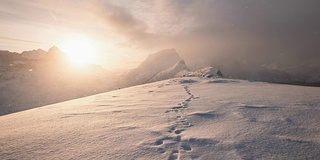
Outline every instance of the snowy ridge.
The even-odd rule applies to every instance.
[[[223,77],[223,76],[220,70],[212,67],[211,66],[203,68],[194,72],[193,72],[189,69],[185,63],[185,61],[178,56],[178,58],[177,59],[177,54],[175,50],[165,50],[158,53],[154,54],[150,56],[138,67],[133,72],[129,73],[130,77],[135,77],[137,82],[143,83],[148,82],[153,82],[179,77],[200,77],[215,78],[219,78]],[[166,62],[165,65],[168,69],[161,70],[165,67],[161,66],[164,62],[160,59],[163,59],[163,55],[164,57],[169,57],[164,60]],[[169,68],[168,67],[173,62],[171,61],[176,61],[179,60],[178,62],[173,65]],[[149,80],[145,81],[149,76]],[[171,56],[168,56],[169,53],[171,53]],[[149,58],[151,57],[158,57],[156,58]],[[168,63],[169,59],[171,63]]]
[[[118,90],[21,112],[0,117],[0,154],[2,159],[170,159],[307,159],[317,159],[320,155],[320,126],[319,122],[320,106],[320,88],[273,84],[258,82],[251,82],[239,80],[183,77]]]
[[[208,67],[206,67],[194,72],[189,74],[189,76],[207,77],[208,78],[222,78],[223,76],[220,70],[212,67],[210,66]]]
[[[179,56],[175,49],[166,49],[150,55],[137,67],[133,69],[125,75],[125,79],[132,84],[136,85],[137,84],[142,84],[147,82],[154,76],[160,72],[168,69],[174,65],[178,62],[182,60]]]
[[[186,73],[191,71],[186,65],[184,61],[185,60],[180,60],[182,61],[177,62],[175,65],[168,69],[157,74],[153,77],[152,78],[149,82],[154,82],[163,80],[172,78],[177,77],[175,76],[181,72],[182,73]]]

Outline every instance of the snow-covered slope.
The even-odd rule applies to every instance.
[[[168,69],[157,74],[153,77],[152,78],[150,81],[150,82],[154,82],[162,80],[164,80],[168,79],[173,78],[178,74],[180,73],[183,74],[187,73],[191,71],[186,65],[184,61],[185,60],[180,60],[182,61],[177,62],[175,65]]]
[[[0,73],[0,116],[3,115],[33,108],[77,98],[112,90],[117,88],[117,83],[116,78],[110,76],[97,69],[93,69],[87,68],[78,73],[67,72],[63,72],[57,69],[47,70],[40,70],[33,71],[25,69],[17,71],[11,72]]]
[[[8,114],[41,106],[46,105],[95,94],[100,93],[114,89],[119,88],[118,81],[119,77],[117,77],[112,73],[97,65],[91,64],[80,67],[70,64],[62,52],[56,47],[51,47],[48,52],[40,50],[27,51],[20,54],[7,51],[0,51],[0,78],[0,115]]]
[[[0,117],[0,159],[228,159],[316,159],[320,157],[320,88],[272,84],[266,83],[224,79],[205,79],[185,77],[152,83],[114,91],[12,114]]]

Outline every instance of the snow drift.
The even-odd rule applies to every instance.
[[[310,159],[317,159],[320,155],[320,126],[319,122],[320,106],[320,88],[273,84],[238,80],[189,77],[184,77],[157,82],[114,91],[12,114],[0,117],[0,151],[1,159],[171,159]]]

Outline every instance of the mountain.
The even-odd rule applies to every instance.
[[[223,76],[220,70],[212,67],[206,67],[201,69],[194,72],[190,70],[183,59],[179,57],[178,53],[176,53],[175,49],[169,49],[167,50],[163,50],[154,54],[152,54],[137,67],[126,74],[124,79],[130,84],[133,85],[148,83],[153,82],[164,80],[177,77],[186,77],[194,76],[201,77],[218,78]],[[131,85],[126,85],[129,86]]]
[[[66,63],[68,65],[70,63],[65,53],[63,53],[60,49],[55,46],[54,46],[49,49],[45,58],[48,62],[53,62],[57,64],[62,65]]]
[[[168,79],[176,77],[179,74],[183,74],[187,73],[191,71],[186,65],[184,60],[180,60],[180,61],[175,64],[175,65],[168,69],[160,72],[153,77],[148,81],[150,82],[154,82]]]
[[[189,76],[196,76],[200,77],[213,78],[222,78],[223,76],[220,70],[210,66],[209,67],[205,67],[196,71],[192,73],[189,73]]]
[[[291,71],[300,75],[291,76],[290,71],[286,72],[277,69],[277,64],[271,64],[253,69],[250,64],[244,63],[231,65],[231,69],[222,67],[223,75],[219,69],[219,66],[210,67],[206,67],[194,72],[190,70],[183,60],[178,54],[175,49],[169,49],[160,51],[154,54],[149,55],[141,64],[124,75],[118,76],[97,65],[90,65],[80,68],[73,66],[68,61],[64,53],[56,47],[52,47],[46,53],[45,57],[41,58],[45,51],[39,50],[27,51],[20,54],[7,51],[0,51],[0,91],[0,115],[8,114],[50,104],[112,90],[126,87],[178,77],[188,77],[192,76],[199,77],[211,77],[215,78],[224,76],[236,78],[274,82],[309,85],[314,85],[319,82],[320,76],[317,64],[302,65],[299,70],[295,69]],[[313,72],[315,76],[311,77],[304,74],[306,72]],[[238,68],[239,72],[230,72],[233,68]]]
[[[150,79],[160,72],[168,69],[177,63],[182,60],[179,56],[175,49],[165,49],[167,50],[162,50],[156,53],[152,54],[149,55],[141,64],[124,75],[125,76],[125,80],[129,82],[132,85],[147,83]]]
[[[231,61],[228,66],[224,66],[214,65],[213,63],[213,66],[218,68],[222,70],[225,77],[255,81],[260,81],[276,83],[285,83],[285,82],[289,83],[295,81],[294,76],[288,72],[285,71],[277,68],[277,64],[274,64],[257,66],[257,64],[251,64],[244,61]]]
[[[244,81],[240,80],[185,77],[146,84],[99,94],[92,96],[51,105],[0,117],[0,151],[1,159],[171,159],[300,159],[318,159],[320,152],[319,134],[320,130],[320,104],[320,88]]]
[[[11,52],[6,50],[0,50],[0,66],[7,66],[11,64],[12,64],[13,61],[17,60],[21,60],[22,58],[20,54],[15,52]]]
[[[37,49],[39,50],[24,51],[21,53],[21,55],[23,58],[30,59],[42,59],[46,57],[47,53],[47,52],[41,49]]]
[[[0,51],[0,116],[41,106],[95,94],[119,88],[118,79],[114,74],[106,70],[100,66],[94,64],[81,67],[82,68],[76,67],[70,64],[62,52],[56,47],[52,47],[47,52],[40,50],[27,51],[20,54],[7,51]],[[45,56],[41,55],[45,52]]]

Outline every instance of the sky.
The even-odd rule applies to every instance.
[[[19,52],[40,48],[46,50],[54,45],[58,46],[63,45],[65,39],[84,37],[92,42],[98,55],[97,62],[106,68],[114,69],[131,68],[137,65],[149,54],[162,49],[175,48],[182,58],[186,59],[188,64],[209,64],[237,60],[254,63],[267,63],[267,65],[275,64],[284,68],[289,68],[295,65],[318,65],[320,46],[320,1],[316,0],[303,1],[299,0],[179,0],[157,0],[153,1],[143,0],[120,0],[114,1],[108,0],[0,0],[0,50],[7,50]]]

